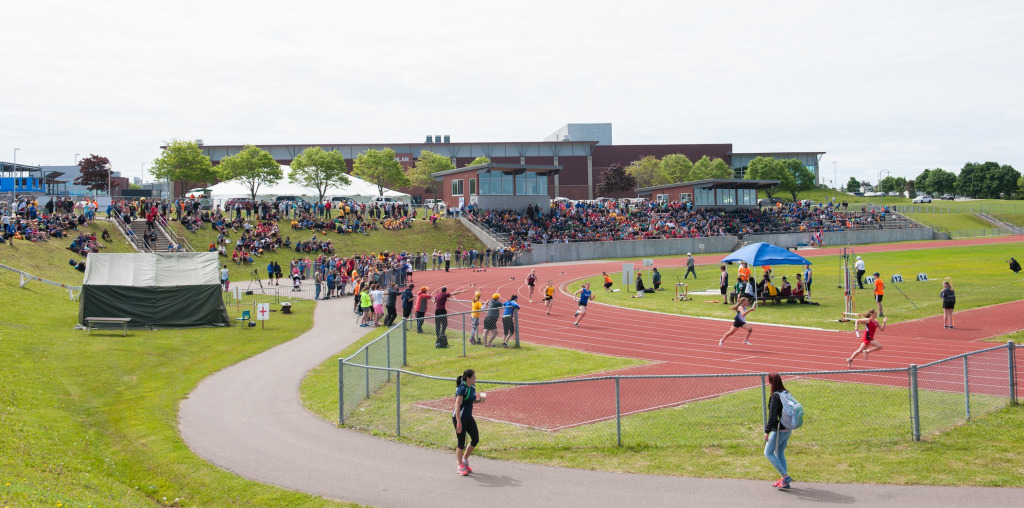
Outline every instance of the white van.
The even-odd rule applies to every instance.
[[[435,210],[442,211],[446,210],[446,206],[443,200],[439,199],[425,199],[423,205],[426,209]]]
[[[385,205],[401,203],[401,201],[395,198],[386,196],[377,196],[372,198],[369,202],[369,204]]]

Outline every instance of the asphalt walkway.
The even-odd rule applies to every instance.
[[[447,506],[544,507],[647,506],[821,506],[825,505],[920,506],[1021,506],[1024,490],[1014,489],[829,484],[796,482],[790,491],[771,489],[769,479],[745,480],[708,479],[597,472],[473,458],[474,475],[458,477],[452,452],[412,447],[341,428],[308,412],[299,401],[299,386],[307,372],[362,336],[366,330],[355,326],[348,299],[319,302],[314,315],[314,327],[302,336],[217,373],[204,380],[180,405],[179,423],[182,436],[193,451],[216,466],[250,479],[328,498],[376,506],[420,507]],[[486,428],[481,446],[486,448]]]

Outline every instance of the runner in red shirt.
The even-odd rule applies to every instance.
[[[858,354],[863,352],[866,361],[870,352],[881,350],[883,347],[875,338],[876,331],[884,331],[886,324],[887,318],[883,317],[881,324],[876,320],[877,312],[874,308],[865,313],[864,318],[855,320],[855,331],[858,337],[861,337],[859,328],[862,323],[865,325],[866,330],[860,346],[847,360],[848,365],[851,369],[853,360]]]

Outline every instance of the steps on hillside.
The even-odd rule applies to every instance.
[[[985,213],[980,212],[976,212],[972,214],[978,217],[996,227],[1015,234],[1020,234],[1024,233],[1024,229],[999,220]]]
[[[142,251],[145,251],[143,239],[143,235],[148,232],[147,221],[143,218],[139,218],[131,222],[130,227],[139,240],[139,246]],[[171,242],[166,236],[160,228],[156,228],[157,238],[156,244],[151,246],[151,250],[154,252],[167,252],[168,247]]]

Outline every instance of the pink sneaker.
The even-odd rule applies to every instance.
[[[457,470],[458,474],[462,476],[467,476],[469,473],[468,468],[464,465],[460,465]]]

